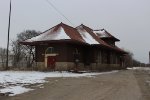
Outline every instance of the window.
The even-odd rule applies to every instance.
[[[45,52],[45,54],[50,54],[54,53],[54,47],[48,47]]]

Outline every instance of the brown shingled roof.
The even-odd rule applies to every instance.
[[[83,26],[84,29],[97,41],[102,45],[109,46],[108,44],[101,39],[99,38],[94,34],[92,29],[87,26],[86,26],[82,24],[80,25]]]
[[[94,30],[82,24],[79,26],[83,26],[82,27],[86,33],[82,34],[79,32],[80,28],[75,28],[70,26],[63,23],[61,23],[49,29],[37,36],[30,39],[28,39],[24,41],[20,42],[21,43],[25,45],[33,45],[41,43],[59,42],[63,42],[61,41],[69,42],[69,41],[71,42],[89,45],[94,45],[103,46],[109,49],[110,49],[124,53],[125,53],[124,51],[117,47],[114,47],[109,45],[96,35],[93,31]],[[88,35],[92,41],[93,41],[95,42],[88,43],[87,40],[88,38],[83,37],[83,35]],[[112,37],[114,37],[111,34],[106,31],[106,33]]]
[[[116,45],[115,47],[108,44],[100,38],[94,33],[93,34],[93,29],[89,28],[89,27],[82,24],[80,25],[83,26],[84,29],[96,40],[102,45],[107,47],[116,51],[117,50],[119,52],[127,54],[126,53],[126,52],[118,47]],[[111,35],[111,34],[106,31],[108,35],[112,37],[112,38],[116,38],[115,37]]]
[[[121,41],[115,37],[106,30],[104,29],[100,29],[98,30],[93,30],[93,31],[99,38],[104,39],[112,39],[116,41]]]
[[[70,26],[63,23],[61,23],[62,26],[67,34],[71,39],[76,40],[81,42],[85,42],[85,41],[81,36],[76,29]]]
[[[70,26],[63,23],[61,23],[45,31],[39,35],[30,39],[28,39],[24,41],[20,42],[23,44],[27,44],[25,45],[29,44],[30,45],[35,43],[36,42],[41,42],[56,41],[64,40],[71,41],[75,41],[83,43],[87,44],[86,43],[82,37],[80,35],[76,29]],[[64,34],[64,36],[59,36],[57,35],[61,35]],[[65,32],[60,32],[62,30]]]

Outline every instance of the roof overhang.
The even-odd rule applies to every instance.
[[[28,45],[32,46],[41,45],[46,45],[54,43],[70,43],[84,45],[89,45],[89,44],[82,42],[74,40],[67,39],[65,40],[54,40],[44,41],[40,41],[28,42],[24,41],[20,42],[19,43],[23,45]]]
[[[121,41],[120,40],[114,37],[101,37],[102,40],[112,40],[117,42]]]

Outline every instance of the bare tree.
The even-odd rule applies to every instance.
[[[129,51],[128,52],[128,53],[125,57],[125,63],[127,67],[134,67],[145,66],[145,64],[140,62],[140,61],[137,60],[133,58],[133,53]]]
[[[1,67],[3,67],[4,68],[6,64],[6,49],[4,48],[0,48],[0,57]]]
[[[19,63],[23,58],[24,57],[24,53],[21,49],[21,44],[20,46],[19,41],[15,40],[17,41],[12,41],[11,47],[12,46],[13,60],[13,66],[17,67]]]
[[[14,55],[13,64],[13,66],[18,67],[18,66],[20,67],[19,63],[23,60],[26,62],[26,66],[29,67],[31,67],[34,60],[34,54],[35,50],[34,50],[35,48],[31,46],[26,45],[22,45],[18,42],[23,41],[29,39],[36,36],[40,34],[41,33],[34,30],[27,30],[25,31],[24,31],[20,33],[17,35],[17,39],[14,41],[12,41],[12,51]]]
[[[133,65],[133,53],[129,51],[128,52],[128,53],[125,57],[125,63],[127,67],[132,67]]]

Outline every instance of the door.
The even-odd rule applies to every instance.
[[[47,61],[47,67],[51,69],[55,69],[56,57],[54,56],[48,56]]]

